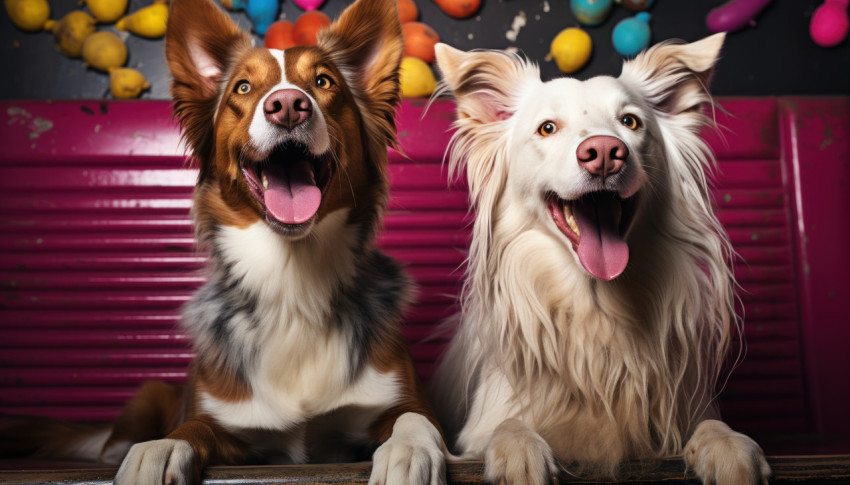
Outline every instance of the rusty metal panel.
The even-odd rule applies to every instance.
[[[0,164],[0,412],[43,414],[70,419],[100,421],[114,417],[139,383],[148,378],[182,381],[191,354],[186,337],[176,330],[180,306],[203,281],[198,271],[206,259],[195,252],[188,212],[196,172],[189,168],[167,102],[6,102],[0,102],[5,117]],[[838,185],[847,185],[848,101],[826,101],[726,98],[714,113],[720,129],[706,132],[719,160],[713,191],[719,216],[740,255],[734,269],[741,285],[739,309],[745,318],[746,357],[721,394],[725,418],[742,430],[817,431],[836,416],[839,402],[825,389],[843,376],[846,397],[847,353],[838,347],[848,341],[847,321],[837,310],[837,303],[847,300],[847,255],[847,224],[827,223],[827,209],[850,207]],[[453,312],[469,235],[466,193],[463,181],[449,187],[443,157],[455,111],[450,102],[435,102],[423,118],[424,105],[406,100],[399,112],[399,152],[390,150],[391,198],[379,244],[391,255],[404,261],[420,287],[419,303],[410,310],[405,327],[419,371],[427,380],[446,338],[432,338],[436,324]]]

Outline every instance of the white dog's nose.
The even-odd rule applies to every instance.
[[[610,136],[593,136],[581,142],[577,149],[576,153],[579,165],[592,175],[600,176],[604,179],[608,176],[620,171],[629,155],[629,151],[625,143],[617,138]]]

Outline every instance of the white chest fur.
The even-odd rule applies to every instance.
[[[222,228],[217,240],[217,246],[232,275],[241,279],[240,287],[258,298],[254,314],[261,316],[261,324],[254,327],[240,326],[231,337],[246,342],[245,348],[259,349],[246,376],[251,390],[251,399],[236,402],[221,400],[202,392],[200,398],[200,407],[230,429],[248,429],[289,430],[311,418],[344,406],[362,407],[370,413],[390,407],[399,395],[395,374],[382,374],[366,363],[354,376],[350,368],[354,342],[349,331],[333,324],[332,294],[341,282],[350,282],[356,270],[352,250],[356,235],[354,229],[346,226],[347,211],[342,210],[328,215],[314,230],[316,235],[294,243],[280,237],[261,221],[245,229]]]

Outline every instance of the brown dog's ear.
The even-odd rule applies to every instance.
[[[210,0],[171,0],[165,43],[166,62],[172,75],[171,93],[174,103],[174,112],[184,129],[184,136],[197,155],[202,157],[211,146],[212,122],[223,76],[238,53],[250,48],[252,38],[246,33],[241,31],[228,15]]]
[[[440,91],[450,91],[454,96],[458,105],[458,116],[482,123],[503,120],[513,115],[517,108],[517,101],[521,89],[527,88],[529,83],[540,83],[539,71],[536,66],[516,55],[502,51],[488,50],[465,52],[440,43],[435,46],[436,61],[443,78]]]
[[[636,90],[657,109],[671,115],[689,113],[699,109],[702,105],[711,101],[708,86],[725,37],[725,33],[718,33],[695,42],[687,44],[667,42],[659,44],[640,54],[634,59],[625,63],[619,79]]]
[[[333,24],[318,35],[318,46],[338,68],[353,91],[361,112],[370,129],[375,129],[385,137],[388,144],[394,144],[396,135],[394,121],[395,110],[400,100],[399,69],[404,50],[404,45],[396,0],[358,0],[348,7]]]

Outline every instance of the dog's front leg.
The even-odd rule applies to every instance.
[[[130,449],[119,469],[114,481],[116,485],[132,484],[149,485],[183,485],[200,482],[194,472],[195,454],[191,446],[187,441],[172,439],[161,439],[134,444]]]
[[[699,424],[685,446],[684,459],[686,463],[704,483],[719,485],[749,485],[766,484],[771,472],[770,468],[759,445],[749,437],[734,431],[721,421],[716,419],[706,419]]]
[[[114,481],[115,485],[184,485],[200,483],[202,469],[211,463],[238,463],[242,447],[210,418],[199,416],[185,422],[165,438],[136,444],[131,447],[120,467]]]
[[[413,412],[407,412],[398,417],[394,423],[391,436],[374,452],[372,472],[368,485],[432,485],[445,484],[445,459],[447,452],[441,433],[424,415]]]
[[[540,435],[523,422],[517,419],[507,419],[497,426],[493,433],[485,451],[485,475],[488,482],[501,485],[519,484],[540,485],[554,482],[557,478],[558,468],[552,449]]]

